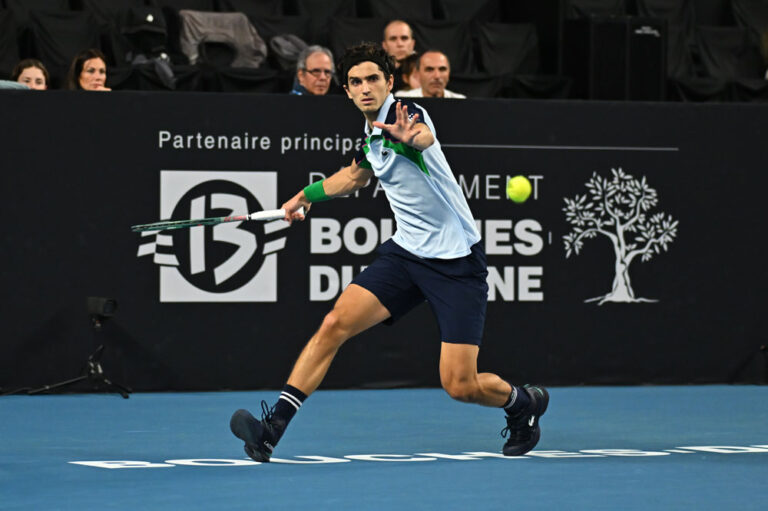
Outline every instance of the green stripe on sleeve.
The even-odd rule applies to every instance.
[[[423,159],[422,152],[401,142],[395,143],[387,139],[380,135],[370,136],[371,141],[375,138],[383,138],[383,146],[388,148],[412,161],[422,172],[429,176],[429,171]],[[367,144],[364,148],[366,154],[369,150]]]

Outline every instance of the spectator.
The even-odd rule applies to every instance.
[[[402,77],[402,87],[397,90],[404,91],[409,91],[420,87],[419,77],[418,79],[417,71],[419,56],[414,53],[403,59],[400,64],[400,69]]]
[[[393,20],[388,23],[384,29],[382,46],[389,56],[395,60],[394,84],[393,90],[407,90],[403,77],[402,64],[406,58],[412,56],[415,52],[415,42],[411,28],[405,21],[399,20]]]
[[[11,75],[11,80],[25,85],[31,89],[36,90],[47,90],[50,79],[49,73],[43,64],[39,60],[33,59],[24,59],[16,65]]]
[[[768,65],[768,30],[762,33],[761,42],[761,49],[764,60],[766,65]],[[768,80],[768,68],[765,74],[765,79]]]
[[[317,45],[312,45],[303,50],[299,55],[297,61],[297,74],[293,89],[289,94],[300,95],[316,95],[321,96],[327,94],[330,88],[331,80],[334,75],[333,56],[332,52],[327,48]]]
[[[106,59],[102,52],[97,49],[89,49],[83,51],[76,56],[73,61],[70,68],[68,78],[68,89],[73,90],[104,91],[110,91],[111,89],[105,86],[106,78]]]
[[[466,96],[446,89],[450,76],[450,64],[446,55],[439,51],[435,50],[430,50],[421,55],[416,73],[420,83],[420,87],[412,90],[394,93],[398,97],[424,97],[447,98],[465,98]]]
[[[415,42],[411,27],[405,22],[401,20],[393,20],[384,28],[384,39],[382,43],[382,47],[390,56],[395,58],[398,68],[401,61],[414,53]]]

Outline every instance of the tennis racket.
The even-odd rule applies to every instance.
[[[267,221],[281,219],[285,217],[285,209],[276,209],[274,210],[266,210],[244,215],[217,217],[210,217],[197,219],[170,221],[164,221],[146,224],[135,225],[131,227],[132,232],[157,231],[186,228],[198,226],[213,225],[229,222],[244,221]],[[304,214],[304,208],[299,208],[298,212]]]

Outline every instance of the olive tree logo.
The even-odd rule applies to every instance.
[[[632,288],[629,271],[631,263],[640,256],[641,262],[647,262],[662,251],[666,251],[677,235],[678,221],[663,212],[649,213],[658,203],[657,191],[647,184],[645,177],[637,179],[620,169],[611,169],[612,176],[610,180],[595,173],[586,184],[587,194],[564,199],[566,220],[573,226],[573,230],[563,237],[567,259],[572,254],[579,255],[585,240],[602,235],[611,240],[615,256],[613,288],[605,295],[589,299],[584,302],[599,301],[598,305],[608,302],[653,302],[657,300],[636,297]]]

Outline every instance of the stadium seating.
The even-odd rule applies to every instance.
[[[416,47],[419,52],[431,49],[439,49],[449,58],[452,73],[461,74],[472,73],[476,71],[472,37],[470,27],[468,23],[448,21],[433,21],[429,22],[423,21],[418,22],[414,21],[411,24],[416,42]]]
[[[51,83],[54,88],[62,87],[69,67],[74,57],[83,50],[89,48],[100,48],[100,36],[97,22],[88,12],[68,11],[29,11],[30,23],[29,29],[32,36],[32,56],[42,61],[47,67],[51,76]]]
[[[591,16],[619,16],[627,14],[627,9],[626,0],[568,0],[567,17],[571,19],[587,18]]]
[[[284,9],[282,0],[261,0],[257,1],[249,0],[218,0],[218,10],[224,12],[241,12],[250,18],[273,16],[279,16],[283,14]]]
[[[765,69],[757,47],[752,42],[746,29],[736,27],[698,27],[696,31],[698,55],[707,76],[714,78],[728,80],[747,78],[763,78]]]
[[[383,30],[388,20],[376,18],[336,18],[330,21],[329,34],[329,47],[333,53],[337,58],[343,53],[345,48],[351,45],[364,41],[373,39],[377,41],[381,40]]]
[[[338,58],[346,47],[364,40],[380,42],[385,24],[392,19],[405,19],[413,28],[417,51],[440,49],[451,59],[451,89],[477,97],[566,97],[577,89],[574,77],[562,76],[565,20],[610,16],[635,16],[666,21],[666,72],[673,101],[765,101],[763,78],[768,64],[759,54],[760,36],[768,30],[768,4],[767,0],[415,0],[0,0],[0,77],[7,77],[17,61],[26,57],[40,58],[53,74],[52,87],[61,86],[72,56],[86,47],[100,48],[107,57],[110,80],[118,87],[154,90],[191,90],[271,92],[288,92],[294,73],[268,49],[267,59],[258,72],[230,67],[231,49],[211,43],[203,44],[201,64],[192,67],[180,48],[180,10],[244,14],[267,45],[276,35],[293,34],[309,44],[328,46]],[[176,87],[163,82],[151,60],[162,52],[170,54],[174,73],[178,71]]]
[[[768,3],[764,0],[732,0],[733,15],[737,24],[740,26],[748,29],[755,40],[759,40],[768,30]]]
[[[501,16],[500,3],[495,0],[476,0],[472,1],[460,0],[438,0],[435,6],[435,18],[461,22],[501,22]]]
[[[364,15],[370,10],[371,17],[391,20],[395,19],[418,20],[428,21],[434,19],[432,7],[432,0],[408,0],[406,3],[399,0],[370,0],[366,9],[364,2],[359,2],[357,8],[361,10],[360,15]]]
[[[494,74],[508,74],[512,73],[533,74],[540,72],[538,38],[535,25],[531,24],[505,24],[488,22],[476,24],[476,31],[482,70]]]
[[[297,10],[296,14],[307,17],[311,20],[311,41],[306,42],[311,43],[320,44],[326,46],[329,44],[329,34],[331,21],[335,19],[344,18],[356,18],[357,14],[356,5],[354,0],[296,0],[296,6]]]
[[[20,58],[19,53],[17,27],[13,13],[9,11],[0,10],[0,79],[7,79]]]

